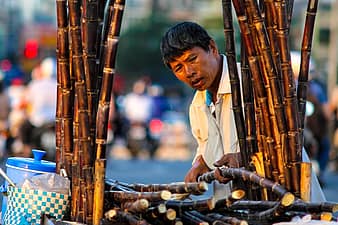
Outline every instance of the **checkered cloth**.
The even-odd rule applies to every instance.
[[[38,190],[16,188],[9,186],[7,191],[8,197],[8,202],[6,211],[4,217],[3,225],[24,225],[28,224],[32,225],[36,225],[40,224],[41,214],[44,213],[56,218],[57,219],[62,219],[67,207],[69,200],[69,196],[62,194],[53,192],[49,192]]]

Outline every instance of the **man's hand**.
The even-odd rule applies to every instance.
[[[223,167],[221,166],[237,168],[244,166],[243,165],[240,152],[235,152],[237,153],[231,153],[225,154],[217,161],[213,164],[216,167]]]
[[[197,182],[198,177],[203,174],[210,171],[209,167],[206,164],[204,160],[201,155],[200,156],[199,155],[189,171],[188,172],[185,177],[185,182]]]
[[[216,180],[217,180],[221,183],[225,183],[224,184],[228,183],[231,179],[232,178],[227,178],[222,176],[221,171],[219,167],[225,166],[228,167],[232,167],[237,168],[241,166],[242,166],[242,162],[240,152],[236,152],[238,153],[232,153],[224,154],[219,160],[214,163],[215,168],[216,167],[214,175]]]

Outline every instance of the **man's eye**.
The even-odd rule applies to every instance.
[[[174,70],[175,73],[176,71],[176,73],[181,71],[182,67],[183,66],[176,66]]]
[[[196,61],[197,57],[198,56],[193,56],[188,59],[189,62],[193,62]]]

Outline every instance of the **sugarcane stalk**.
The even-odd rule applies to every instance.
[[[159,191],[166,190],[172,193],[177,193],[181,194],[188,193],[196,195],[198,195],[202,194],[208,190],[208,186],[206,182],[193,182],[189,183],[183,182],[178,182],[166,184],[145,184],[137,183],[129,184],[117,181],[116,180],[113,184],[115,183],[138,192],[157,192]]]
[[[133,189],[128,187],[128,183],[127,185],[124,185],[124,183],[121,184],[120,182],[115,180],[109,179],[105,179],[105,191],[111,191],[115,190],[120,191],[125,191],[130,192],[137,191]]]
[[[102,83],[103,72],[104,64],[104,52],[107,47],[107,41],[109,30],[110,25],[113,15],[115,7],[114,8],[115,0],[107,0],[105,5],[101,31],[100,36],[100,43],[98,49],[97,55],[97,59],[98,61],[96,71],[97,69],[97,86],[98,96],[100,96],[101,89]]]
[[[105,218],[109,220],[110,221],[119,221],[128,223],[130,225],[148,225],[149,223],[143,219],[138,218],[135,216],[127,212],[124,212],[120,210],[116,209],[112,209],[105,213]]]
[[[162,203],[158,205],[158,206],[150,208],[146,212],[146,213],[141,216],[145,215],[145,218],[155,224],[175,224],[175,221],[177,217],[177,213],[175,209],[169,208],[167,209],[165,205]]]
[[[144,198],[152,202],[155,201],[160,201],[167,200],[171,198],[171,194],[169,191],[163,190],[164,191],[154,192],[136,192],[116,191],[106,191],[106,196],[104,197],[109,197],[112,201],[121,202],[135,200]]]
[[[248,225],[248,222],[247,221],[238,219],[234,217],[225,216],[217,213],[208,213],[207,216],[211,217],[211,218],[219,220],[227,223],[233,225]]]
[[[73,109],[72,92],[70,77],[69,60],[69,52],[68,25],[67,2],[66,0],[56,0],[57,28],[57,46],[56,50],[57,56],[57,94],[56,119],[56,160],[57,167],[56,171],[59,172],[61,168],[65,168],[67,173],[70,178],[71,176],[71,168],[70,170],[71,161],[69,156],[72,152],[72,140],[71,142],[72,135],[68,134],[69,127],[72,123],[72,113]]]
[[[148,200],[146,199],[137,199],[136,201],[132,202],[124,202],[120,205],[123,207],[121,208],[132,213],[140,213],[144,212],[149,208],[150,204]]]
[[[186,212],[183,212],[181,217],[184,224],[191,225],[208,225],[209,223],[193,215],[189,212],[185,211]]]
[[[288,206],[290,201],[291,204],[295,199],[293,194],[289,192],[281,185],[266,178],[260,176],[253,172],[245,170],[246,169],[240,168],[221,168],[221,173],[223,177],[235,179],[242,179],[245,181],[247,180],[260,185],[261,187],[266,188],[276,194],[280,197],[281,201],[285,201]],[[208,183],[214,180],[215,180],[214,171],[212,171],[204,174],[199,177],[200,182],[201,181],[205,181]]]
[[[120,31],[125,1],[123,0],[116,0],[114,4],[114,12],[111,19],[107,41],[107,46],[104,51],[105,60],[104,60],[103,77],[99,101],[96,124],[97,129],[96,132],[96,159],[105,158],[105,149],[107,134],[107,129],[111,92],[113,84],[113,79],[115,71],[115,64]]]
[[[75,89],[77,101],[79,125],[78,140],[81,146],[78,153],[80,162],[77,166],[81,166],[80,179],[81,179],[80,184],[84,184],[86,186],[82,189],[88,193],[82,193],[82,197],[87,199],[82,199],[83,205],[79,207],[83,209],[85,222],[91,223],[92,219],[93,199],[92,191],[93,187],[92,178],[92,163],[93,149],[91,149],[91,145],[90,134],[88,124],[89,124],[88,103],[85,84],[84,71],[83,52],[81,36],[80,9],[81,5],[79,1],[75,0],[69,0],[69,22],[72,47],[72,61],[75,80]]]
[[[240,149],[241,154],[244,165],[247,166],[250,159],[250,156],[254,153],[247,152],[245,140],[245,136],[246,132],[243,114],[240,81],[238,73],[235,48],[234,33],[232,16],[231,5],[231,0],[222,0],[223,18],[223,24],[225,40],[225,53],[228,64],[228,70],[229,72],[232,97],[232,107],[235,119],[236,127]]]
[[[109,30],[107,38],[107,46],[104,50],[104,61],[103,76],[102,85],[100,88],[99,105],[98,105],[96,125],[96,160],[100,160],[105,158],[105,155],[107,140],[108,120],[109,116],[110,101],[113,84],[113,79],[115,71],[115,64],[119,37],[123,14],[124,10],[125,2],[124,0],[116,0],[114,3],[114,12],[111,18],[110,23]],[[103,192],[100,190],[93,190],[98,196],[95,195],[95,198],[100,198],[100,200],[95,201],[94,204],[96,204],[95,208],[98,209],[103,207]],[[96,180],[102,183],[95,185],[95,187],[104,186],[104,180]],[[101,164],[94,164],[98,166],[104,166]],[[95,168],[95,170],[101,170],[99,168]],[[105,170],[105,167],[101,169]],[[98,224],[98,220],[95,222]]]
[[[190,215],[192,215],[196,217],[201,219],[201,220],[205,221],[210,224],[214,225],[218,224],[216,225],[226,225],[228,224],[220,220],[216,219],[213,218],[203,214],[201,212],[195,211],[189,211]]]
[[[258,152],[257,140],[256,133],[256,128],[254,102],[253,90],[252,77],[249,69],[244,47],[242,45],[241,52],[241,68],[242,84],[242,88],[244,107],[245,122],[246,132],[246,145],[248,149],[248,151],[252,153],[252,155]],[[243,43],[241,40],[241,44]]]
[[[329,212],[334,213],[338,211],[338,205],[337,203],[329,202],[306,202],[302,200],[298,199],[290,206],[289,210],[292,211],[296,211],[310,213]],[[239,209],[243,209],[243,208],[251,210],[260,211],[275,207],[275,205],[279,203],[276,201],[257,201],[243,200],[239,200],[230,205],[229,208],[235,210]]]
[[[99,21],[98,0],[82,0],[82,12],[81,23],[83,54],[84,68],[85,82],[87,95],[88,105],[89,120],[91,143],[92,148],[94,148],[95,132],[95,127],[97,104],[97,94],[96,87],[97,79],[96,68],[96,64],[97,48],[99,40],[97,40],[98,36],[98,25]]]
[[[235,202],[239,200],[240,200],[245,197],[245,191],[238,189],[239,190],[234,190],[230,195],[225,198],[217,200],[215,204],[215,208],[229,207],[231,205]]]
[[[161,203],[157,205],[149,208],[146,210],[145,217],[150,219],[153,220],[158,219],[162,215],[166,213],[167,209],[167,208],[164,203]]]
[[[168,208],[172,208],[180,212],[183,211],[198,210],[196,211],[211,210],[215,208],[215,200],[212,198],[209,199],[204,199],[189,201],[168,200],[165,203],[166,207]]]
[[[74,221],[79,221],[81,217],[82,219],[83,217],[83,211],[81,207],[81,202],[80,183],[81,178],[80,161],[80,153],[79,134],[79,130],[78,107],[78,103],[76,94],[75,92],[74,103],[74,119],[73,123],[74,131],[73,139],[74,137],[73,144],[74,144],[73,151],[72,166],[71,164],[72,170],[71,184],[72,191],[71,206],[71,219]]]
[[[307,91],[308,81],[309,66],[310,62],[310,58],[312,47],[312,43],[314,27],[317,10],[318,4],[318,0],[309,0],[308,3],[304,29],[303,34],[302,44],[301,51],[301,60],[299,73],[298,78],[297,96],[298,102],[299,117],[299,121],[300,125],[299,124],[301,135],[304,129],[304,124],[306,104]]]
[[[100,223],[100,220],[103,216],[103,204],[102,202],[102,207],[99,207],[102,200],[104,198],[105,182],[104,184],[105,174],[105,166],[106,160],[104,159],[97,159],[96,161],[95,159],[95,163],[94,186],[94,194],[93,214],[93,224],[95,225]],[[96,203],[98,200],[100,203]]]

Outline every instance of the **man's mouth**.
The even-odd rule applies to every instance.
[[[197,78],[199,79],[196,79],[191,82],[192,86],[192,87],[197,89],[201,87],[203,84],[202,80],[204,79],[200,78]]]

